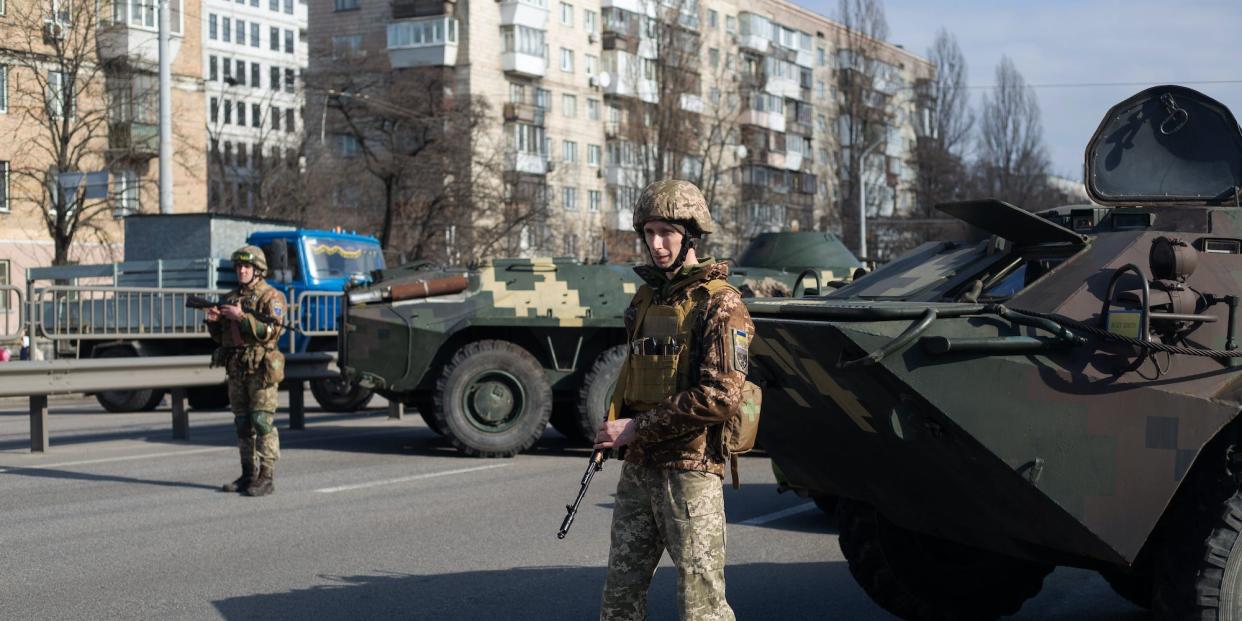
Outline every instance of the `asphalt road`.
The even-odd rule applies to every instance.
[[[0,619],[430,619],[577,620],[595,617],[606,562],[608,521],[619,466],[611,461],[597,477],[568,538],[554,537],[590,451],[570,445],[550,429],[534,452],[503,461],[461,458],[413,415],[401,421],[388,420],[383,409],[342,416],[308,410],[306,431],[289,431],[280,415],[282,449],[275,496],[255,499],[215,491],[238,470],[230,413],[192,411],[189,441],[172,441],[170,413],[106,414],[92,401],[53,401],[49,452],[30,454],[28,418],[20,400],[0,401]],[[742,489],[727,489],[729,599],[740,619],[892,619],[855,584],[837,546],[834,523],[804,499],[777,493],[767,457],[756,455],[742,459]],[[1102,579],[1090,572],[1060,568],[1014,619],[1137,620],[1147,616],[1111,592]],[[675,619],[675,573],[666,559],[656,575],[650,599],[652,619]]]

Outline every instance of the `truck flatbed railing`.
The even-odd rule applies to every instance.
[[[17,340],[21,337],[25,323],[26,306],[23,292],[21,288],[15,285],[0,285],[0,342]]]
[[[208,337],[204,311],[185,307],[186,300],[190,295],[217,296],[226,292],[214,289],[83,286],[56,286],[32,288],[28,311],[30,332],[40,338],[52,340],[113,340],[131,338],[163,338]]]

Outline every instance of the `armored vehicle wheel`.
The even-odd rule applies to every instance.
[[[626,345],[619,345],[609,348],[600,354],[585,377],[579,392],[576,421],[578,438],[588,442],[593,441],[596,431],[607,415],[607,409],[626,357]]]
[[[874,601],[897,616],[910,620],[975,620],[992,619],[1016,612],[1025,601],[1039,592],[1045,577],[1053,566],[1032,563],[965,546],[903,529],[891,523],[870,506],[841,498],[838,504],[839,543],[854,577]]]
[[[578,417],[578,404],[572,401],[554,400],[552,411],[549,422],[552,427],[567,438],[576,443],[584,441],[577,423]]]
[[[414,405],[428,428],[438,435],[445,436],[444,432],[434,415],[435,402],[433,398],[415,398]]]
[[[372,391],[356,383],[351,383],[340,377],[311,380],[310,388],[314,398],[323,410],[331,412],[354,412],[367,407],[373,396]]]
[[[1153,591],[1152,576],[1148,573],[1126,573],[1116,570],[1101,570],[1099,573],[1116,593],[1137,606],[1148,609],[1152,608]]]
[[[139,390],[124,390],[102,391],[95,394],[96,400],[106,411],[114,413],[144,411],[154,410],[160,403],[164,395],[164,391],[159,389],[141,389]],[[118,347],[107,350],[101,353],[97,358],[116,358],[137,357],[131,349]]]
[[[1157,618],[1232,621],[1242,619],[1242,536],[1242,491],[1237,491],[1219,504],[1215,513],[1202,506],[1187,511],[1168,528],[1169,535],[1157,564],[1153,605]]]
[[[509,457],[532,446],[542,434],[550,417],[552,402],[551,388],[543,369],[533,356],[517,345],[500,340],[486,340],[468,344],[460,349],[444,368],[436,384],[434,418],[454,447],[468,455],[487,457]]]
[[[192,409],[199,410],[221,410],[229,408],[228,388],[223,385],[191,387],[187,389],[187,402]]]

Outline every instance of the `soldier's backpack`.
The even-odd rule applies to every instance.
[[[740,486],[738,467],[738,456],[750,452],[755,445],[759,424],[762,400],[762,388],[747,379],[743,385],[738,407],[722,425],[721,434],[721,451],[729,462],[732,485],[737,490]],[[749,369],[749,339],[753,339],[754,335],[736,334],[731,335],[734,340],[731,353],[736,356],[735,366],[745,374]],[[710,296],[724,288],[737,289],[723,280],[714,280],[705,284]]]

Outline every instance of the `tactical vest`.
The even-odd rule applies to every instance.
[[[674,305],[654,305],[654,291],[649,287],[642,287],[637,294],[634,333],[629,335],[628,356],[617,388],[621,393],[621,404],[636,413],[652,409],[667,398],[692,386],[697,380],[692,365],[706,344],[701,343],[702,335],[699,329],[709,301],[714,294],[724,289],[738,290],[724,280],[709,280],[692,291],[681,303]],[[762,397],[761,388],[747,380],[743,385],[740,403],[716,433],[709,432],[709,438],[719,438],[721,455],[729,460],[734,488],[739,486],[737,456],[753,449],[757,433]],[[609,417],[614,418],[619,412],[610,412]]]
[[[229,377],[238,377],[261,372],[268,383],[278,383],[284,379],[284,359],[277,347],[278,339],[274,339],[269,343],[256,342],[242,334],[240,322],[229,320],[224,320],[220,346],[213,354],[212,366],[224,366]],[[264,281],[248,291],[237,289],[223,297],[221,302],[227,304],[239,304],[245,313],[253,313],[277,291]]]

